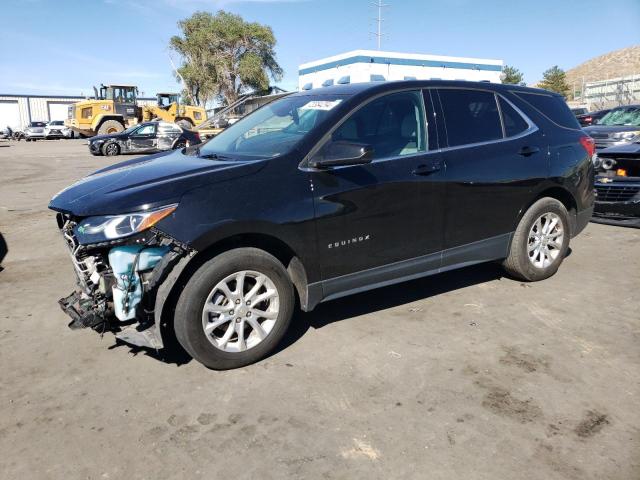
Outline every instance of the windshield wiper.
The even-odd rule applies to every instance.
[[[197,148],[195,152],[198,157],[200,158],[218,160],[227,160],[231,158],[227,156],[215,153],[201,153],[200,148]]]

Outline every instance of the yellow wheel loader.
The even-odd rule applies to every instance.
[[[204,122],[207,118],[206,110],[202,107],[198,107],[189,105],[185,105],[180,102],[180,95],[176,93],[157,93],[157,105],[145,105],[142,107],[143,115],[143,121],[157,119],[169,122],[173,122],[185,128],[191,128]]]
[[[94,87],[95,98],[81,101],[69,107],[68,118],[65,122],[65,126],[86,137],[97,135],[116,133],[140,122],[156,119],[171,122],[175,122],[187,128],[206,120],[205,108],[180,105],[177,94],[158,94],[158,102],[163,101],[162,105],[138,105],[137,99],[138,87],[130,85],[101,85],[99,90]]]

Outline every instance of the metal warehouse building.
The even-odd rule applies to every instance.
[[[68,115],[68,107],[73,104],[86,98],[81,96],[26,95],[6,94],[0,94],[0,130],[8,126],[15,130],[21,129],[31,121],[42,121],[46,122],[54,120],[65,120]],[[137,103],[142,104],[155,103],[156,98],[139,98]]]
[[[366,50],[356,50],[299,65],[299,89],[304,90],[337,84],[354,83],[376,81],[417,79],[422,80],[430,79],[483,81],[499,83],[503,64],[503,60],[459,57]]]

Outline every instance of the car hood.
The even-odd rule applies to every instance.
[[[593,126],[584,127],[583,129],[588,135],[597,134],[610,134],[619,132],[634,131],[640,130],[640,126],[618,125],[609,126],[601,125],[591,125]]]
[[[110,139],[119,138],[123,138],[127,136],[122,132],[119,133],[109,134],[98,135],[94,136],[89,139],[89,142],[104,141]]]
[[[181,197],[189,190],[257,172],[267,163],[263,160],[245,161],[221,161],[185,155],[180,151],[171,151],[126,161],[98,171],[82,179],[61,191],[52,198],[48,208],[80,217],[133,212],[179,202]]]
[[[602,150],[598,152],[598,156],[620,156],[636,158],[640,161],[640,143],[628,143],[621,145],[610,147]]]

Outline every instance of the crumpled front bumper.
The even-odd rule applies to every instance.
[[[59,301],[60,308],[72,319],[68,326],[73,329],[90,328],[102,332],[111,331],[119,339],[129,344],[156,349],[164,348],[161,330],[163,308],[180,273],[194,252],[156,230],[145,232],[144,237],[140,236],[117,242],[91,245],[79,245],[73,234],[73,222],[59,213],[59,223],[70,252],[76,273],[78,289]],[[175,269],[182,260],[181,269]]]

